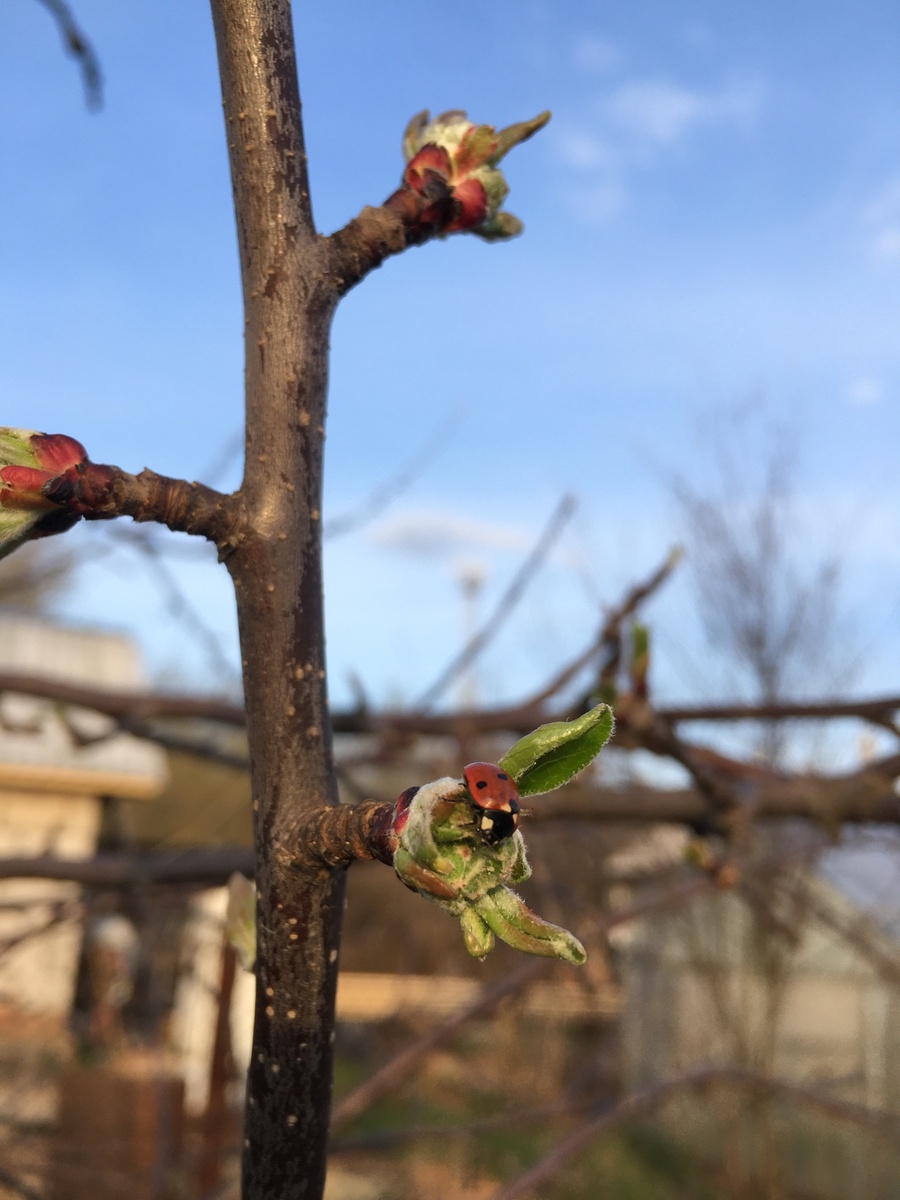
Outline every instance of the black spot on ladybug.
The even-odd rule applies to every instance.
[[[498,810],[485,810],[482,814],[479,826],[483,839],[490,845],[494,845],[512,836],[518,825],[518,814],[505,812]]]
[[[476,787],[479,791],[484,789],[489,786],[487,780],[482,779],[477,781]]]

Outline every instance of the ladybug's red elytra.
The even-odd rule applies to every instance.
[[[519,823],[520,797],[514,782],[508,774],[495,764],[484,762],[473,762],[464,767],[463,778],[478,813],[478,827],[486,842],[492,845],[513,835]]]

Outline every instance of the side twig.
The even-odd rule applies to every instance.
[[[128,515],[138,522],[158,522],[176,531],[203,536],[217,545],[221,558],[225,558],[241,542],[243,515],[238,495],[227,496],[201,484],[167,477],[145,468],[137,477],[116,467],[86,461],[50,481],[43,489],[44,496],[71,514],[91,520],[106,520]]]
[[[462,650],[444,669],[438,677],[422,694],[412,707],[416,710],[424,711],[430,708],[451,683],[470,666],[483,651],[502,626],[537,573],[576,507],[576,499],[570,495],[565,495],[557,506],[539,539],[510,582],[487,621]]]
[[[98,109],[102,106],[103,98],[102,75],[98,58],[90,42],[77,24],[69,6],[62,0],[39,0],[55,19],[67,51],[79,64],[81,71],[86,103],[90,109]]]

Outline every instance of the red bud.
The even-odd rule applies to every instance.
[[[453,196],[460,206],[459,213],[446,228],[447,233],[475,228],[484,221],[487,213],[487,196],[484,186],[476,178],[468,178],[453,189]]]
[[[53,505],[41,495],[41,489],[50,477],[46,471],[36,468],[12,465],[0,469],[0,503],[4,508],[21,509],[49,508]]]
[[[75,439],[66,435],[35,433],[31,439],[31,444],[40,467],[52,477],[85,460],[87,456],[85,448]]]
[[[404,183],[413,190],[421,193],[430,181],[436,176],[445,182],[449,182],[452,175],[452,166],[449,153],[445,148],[434,144],[428,144],[421,149],[407,165],[403,178]]]

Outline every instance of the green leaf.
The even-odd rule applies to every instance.
[[[482,959],[493,949],[495,942],[494,934],[486,923],[472,907],[467,907],[460,915],[460,922],[467,951],[473,958]]]
[[[592,761],[610,738],[614,725],[613,711],[607,704],[600,704],[582,716],[571,721],[551,723],[540,727],[516,743],[501,760],[499,765],[513,778],[521,796],[541,794],[562,786]]]
[[[475,911],[489,930],[515,949],[542,957],[552,957],[578,965],[585,963],[587,955],[581,942],[567,930],[545,921],[530,910],[516,893],[505,887],[496,887],[474,904]]]
[[[456,179],[465,177],[484,164],[493,157],[497,149],[497,141],[493,127],[486,125],[470,126],[452,156],[454,163],[454,172]]]
[[[524,226],[520,220],[511,213],[500,211],[480,225],[468,231],[487,241],[499,241],[518,236],[522,233]]]
[[[497,150],[491,162],[491,166],[500,161],[514,146],[523,142],[532,136],[547,124],[551,117],[550,111],[544,111],[535,118],[509,126],[500,131],[496,134],[497,144]]]

